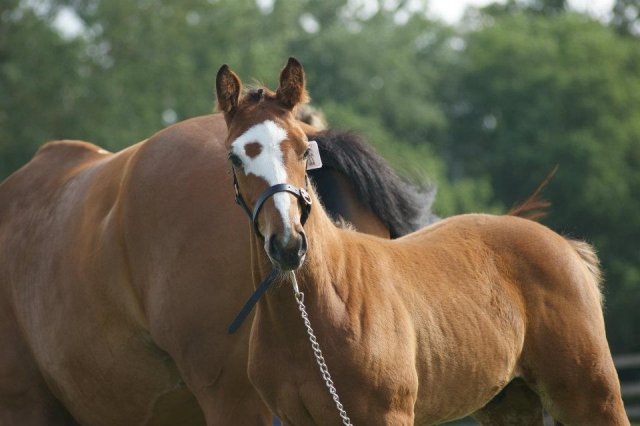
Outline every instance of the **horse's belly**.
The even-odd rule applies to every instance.
[[[505,370],[505,374],[492,377],[486,377],[481,380],[476,376],[467,381],[460,381],[454,385],[446,384],[430,388],[435,395],[426,405],[423,401],[417,401],[415,410],[416,420],[415,425],[431,425],[455,420],[468,416],[482,408],[506,386],[512,378]]]
[[[420,390],[416,404],[416,424],[433,424],[466,416],[485,406],[502,389],[514,378],[524,338],[524,321],[518,312],[512,310],[508,315],[492,313],[475,315],[471,312],[465,321],[449,321],[446,325],[441,327],[439,333],[429,335],[427,344],[423,345],[426,350],[419,359]],[[511,309],[503,305],[503,312]]]

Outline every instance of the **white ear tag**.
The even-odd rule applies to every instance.
[[[306,169],[309,170],[317,169],[322,167],[322,161],[320,155],[319,149],[316,141],[309,141],[309,154],[307,158],[307,165]]]

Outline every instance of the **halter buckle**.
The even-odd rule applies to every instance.
[[[305,205],[309,206],[312,204],[312,200],[310,194],[303,188],[299,188],[299,192],[301,197],[305,204]]]

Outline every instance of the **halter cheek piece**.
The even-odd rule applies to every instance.
[[[268,188],[261,194],[256,203],[252,213],[239,191],[235,169],[232,168],[234,184],[235,198],[236,203],[240,205],[251,220],[254,230],[257,236],[264,240],[264,237],[259,230],[258,219],[259,214],[265,202],[271,197],[277,193],[282,192],[287,192],[293,194],[298,201],[301,211],[300,223],[304,226],[311,210],[312,201],[310,196],[306,189],[302,188],[298,188],[289,184],[277,184]],[[308,176],[305,174],[305,186],[308,187]]]
[[[301,211],[300,223],[304,225],[309,215],[311,209],[312,201],[310,196],[306,189],[302,188],[298,188],[289,184],[280,184],[274,185],[268,188],[260,195],[252,212],[244,200],[239,190],[235,169],[232,168],[234,182],[235,200],[243,209],[251,220],[255,233],[264,241],[264,236],[260,233],[257,219],[262,207],[267,200],[278,192],[287,192],[292,194],[297,198]],[[261,297],[267,290],[281,272],[274,268],[268,276],[261,282],[232,322],[228,329],[228,334],[233,334],[239,327]],[[308,176],[305,174],[305,186],[308,187],[309,183]]]

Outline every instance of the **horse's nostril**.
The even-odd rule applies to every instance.
[[[279,246],[277,242],[277,237],[274,235],[269,238],[269,251],[272,256],[280,254],[279,253]]]
[[[307,243],[305,233],[300,233],[291,237],[286,244],[275,234],[268,238],[267,247],[268,254],[271,260],[282,270],[290,270],[297,269],[303,261],[307,251]]]
[[[301,256],[305,255],[307,251],[307,240],[306,235],[304,232],[300,232],[300,241],[299,246],[298,255]]]

